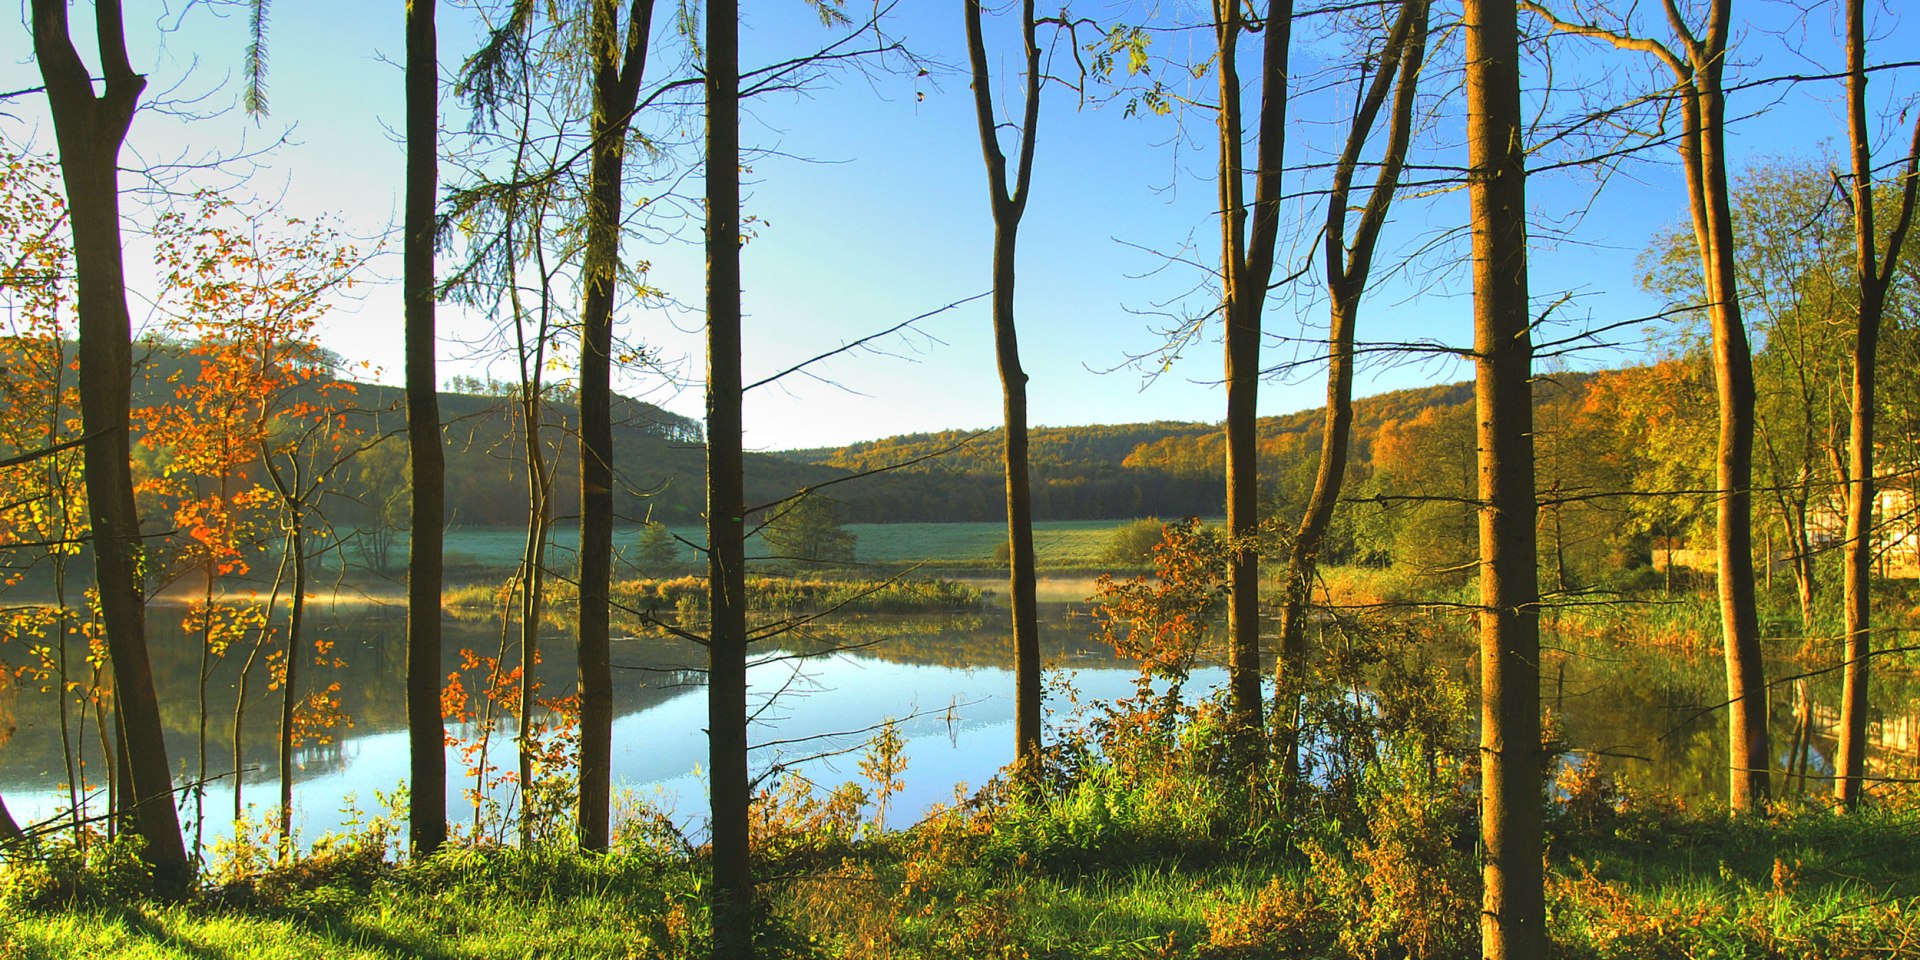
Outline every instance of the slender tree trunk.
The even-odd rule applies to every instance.
[[[94,11],[97,45],[103,61],[104,88],[96,97],[92,75],[71,43],[66,0],[33,0],[31,7],[35,53],[51,106],[70,215],[78,290],[80,402],[86,440],[83,451],[99,598],[126,741],[134,811],[158,889],[169,895],[184,891],[193,873],[184,846],[146,640],[142,559],[144,554],[133,490],[130,451],[131,335],[121,246],[117,159],[145,83],[127,58],[121,0],[98,0]]]
[[[1223,240],[1223,303],[1227,413],[1225,422],[1227,527],[1233,546],[1228,577],[1229,695],[1238,756],[1250,762],[1263,731],[1261,691],[1258,530],[1258,468],[1255,430],[1262,316],[1271,273],[1277,228],[1287,100],[1288,56],[1293,0],[1272,0],[1264,22],[1254,200],[1250,212],[1244,198],[1242,83],[1238,72],[1237,45],[1247,27],[1239,0],[1215,0],[1213,7],[1219,56],[1219,178]]]
[[[1282,654],[1279,683],[1282,742],[1279,749],[1288,783],[1297,779],[1300,769],[1298,724],[1308,656],[1305,628],[1306,611],[1320,556],[1345,477],[1351,438],[1355,329],[1360,302],[1368,282],[1372,256],[1399,181],[1410,136],[1416,84],[1424,56],[1429,5],[1426,0],[1405,0],[1377,69],[1351,125],[1328,202],[1325,256],[1331,303],[1329,328],[1327,402],[1323,423],[1323,442],[1313,488],[1288,554],[1280,619]],[[1350,189],[1362,150],[1391,88],[1394,96],[1387,143],[1378,177],[1348,250],[1346,228]]]
[[[304,555],[303,510],[297,501],[287,500],[287,548],[291,558],[292,578],[285,666],[282,688],[279,741],[279,792],[278,829],[281,859],[291,859],[295,851],[291,830],[295,727],[298,696],[299,665],[305,655],[303,630],[307,580],[306,559]]]
[[[1483,874],[1482,955],[1490,960],[1531,960],[1546,956],[1543,857],[1543,777],[1539,708],[1539,627],[1530,337],[1524,152],[1515,7],[1500,0],[1466,0],[1468,130],[1474,266],[1480,577],[1481,734]]]
[[[1678,53],[1657,41],[1558,18],[1536,0],[1518,0],[1520,6],[1547,20],[1557,30],[1595,37],[1621,48],[1652,55],[1673,73],[1680,93],[1681,134],[1679,152],[1687,182],[1691,218],[1708,301],[1719,423],[1716,462],[1716,536],[1719,574],[1717,586],[1728,685],[1730,805],[1737,812],[1764,805],[1770,791],[1766,690],[1756,606],[1752,530],[1752,469],[1755,423],[1755,392],[1752,360],[1738,297],[1735,245],[1726,164],[1724,74],[1731,23],[1732,0],[1709,0],[1707,33],[1697,36],[1671,5],[1667,19],[1680,49]]]
[[[710,607],[708,700],[711,774],[714,956],[723,960],[745,960],[753,956],[753,893],[748,844],[749,777],[746,713],[747,653],[741,351],[740,261],[738,0],[711,0],[707,9],[705,48],[707,263],[707,507]]]
[[[1862,0],[1848,0],[1848,99],[1859,304],[1852,358],[1844,583],[1846,650],[1839,742],[1835,765],[1837,800],[1849,811],[1857,809],[1864,787],[1871,641],[1870,592],[1873,550],[1875,386],[1878,342],[1888,293],[1912,221],[1920,186],[1920,120],[1916,122],[1903,176],[1901,202],[1882,258],[1875,230],[1871,141],[1866,105],[1866,33]]]
[[[1007,159],[1001,147],[991,93],[991,79],[981,27],[982,12],[979,0],[965,0],[964,8],[976,119],[989,180],[990,208],[994,222],[992,315],[997,363],[1003,389],[1005,449],[1004,466],[1009,545],[1012,627],[1016,658],[1016,763],[1024,775],[1036,775],[1042,748],[1042,686],[1037,614],[1036,562],[1033,538],[1028,448],[1027,377],[1021,365],[1014,308],[1018,228],[1026,206],[1032,171],[1041,85],[1034,0],[1023,0],[1022,31],[1026,67],[1020,149],[1010,185]]]
[[[410,449],[411,525],[409,540],[407,650],[407,706],[410,758],[409,838],[415,856],[431,855],[447,839],[445,731],[440,709],[445,472],[435,365],[434,212],[437,191],[438,70],[435,22],[436,0],[408,0],[406,22],[406,187],[403,262],[407,426]]]
[[[593,143],[590,172],[580,384],[581,555],[577,644],[581,722],[578,836],[584,850],[605,850],[609,842],[612,699],[609,635],[613,513],[613,491],[610,370],[612,317],[617,284],[625,142],[643,72],[654,1],[634,0],[629,11],[624,49],[620,39],[617,0],[595,0],[590,35],[594,59]]]
[[[1734,245],[1724,139],[1725,103],[1722,89],[1725,19],[1731,0],[1717,0],[1713,33],[1723,39],[1705,63],[1696,64],[1698,134],[1682,141],[1694,147],[1695,218],[1709,293],[1716,388],[1720,414],[1715,476],[1720,493],[1716,515],[1719,578],[1718,589],[1728,679],[1731,807],[1738,812],[1764,806],[1770,794],[1767,693],[1758,624],[1752,538],[1752,459],[1755,419],[1755,391],[1751,355],[1737,294]]]
[[[112,731],[113,745],[112,761],[113,767],[113,785],[110,806],[112,817],[109,835],[113,836],[115,830],[139,833],[137,802],[137,791],[126,731],[126,725],[116,689],[114,696],[113,725]]]
[[[252,672],[262,651],[266,646],[271,628],[270,624],[290,566],[290,558],[283,555],[267,603],[267,611],[262,624],[257,632],[254,645],[242,667],[236,687],[232,737],[232,763],[234,774],[232,813],[234,822],[238,823],[244,815],[243,787],[244,781],[243,727]]]
[[[528,466],[529,520],[520,573],[520,659],[522,670],[518,723],[518,773],[521,792],[519,839],[522,849],[530,849],[533,837],[532,809],[527,805],[532,794],[534,742],[532,736],[537,687],[535,674],[539,659],[539,633],[543,620],[543,602],[545,549],[552,525],[551,478],[541,433],[542,403],[538,394],[540,383],[523,379],[521,409],[524,426],[524,448]]]

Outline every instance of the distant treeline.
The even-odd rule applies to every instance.
[[[769,504],[802,488],[823,484],[845,522],[979,522],[1005,519],[1000,431],[949,431],[884,438],[843,447],[747,455],[748,502]],[[1034,509],[1039,520],[1088,520],[1219,515],[1223,512],[1224,456],[1219,425],[1175,421],[1034,429],[1031,436]],[[528,475],[521,408],[506,385],[462,382],[440,396],[447,444],[449,522],[465,526],[523,526],[525,521]],[[703,509],[704,453],[700,423],[639,400],[616,396],[614,414],[618,513],[625,522],[698,523]],[[399,388],[358,382],[348,418],[365,446],[329,483],[324,512],[335,528],[388,532],[405,528],[407,462]],[[1470,416],[1472,385],[1466,382],[1388,392],[1357,401],[1350,469],[1362,481],[1374,472],[1375,441]],[[1261,419],[1257,436],[1267,502],[1277,509],[1304,500],[1321,445],[1322,413],[1316,409]],[[555,515],[567,519],[578,510],[577,409],[565,389],[550,393],[544,407],[554,473]],[[166,403],[174,384],[198,375],[198,361],[177,346],[154,341],[144,355],[134,405]],[[1581,394],[1590,375],[1559,378],[1554,395]]]

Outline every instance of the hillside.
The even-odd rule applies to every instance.
[[[1223,511],[1224,457],[1223,436],[1219,425],[1173,421],[1134,424],[1033,428],[1030,437],[1036,519],[1052,520],[1109,519],[1145,516],[1217,515]],[[983,521],[1003,518],[1001,474],[1002,430],[953,431],[898,436],[841,447],[788,451],[777,455],[799,464],[849,471],[893,470],[834,488],[848,518],[871,522],[924,521]],[[1381,393],[1356,401],[1352,463],[1363,473],[1371,465],[1373,440],[1387,425],[1412,421],[1425,413],[1468,409],[1472,403],[1472,383],[1462,382]],[[1323,412],[1318,408],[1261,419],[1257,425],[1262,474],[1285,501],[1288,489],[1308,481],[1318,458]]]
[[[1001,430],[914,433],[839,447],[746,455],[748,503],[776,501],[800,488],[824,484],[847,522],[993,522],[1004,518]],[[1220,514],[1224,473],[1223,435],[1216,424],[1156,420],[1148,423],[1034,428],[1031,438],[1035,519],[1063,521]],[[466,526],[518,526],[524,522],[527,477],[522,418],[511,397],[466,386],[439,395],[447,440],[449,522]],[[699,523],[704,505],[704,455],[700,423],[639,400],[617,396],[614,414],[618,515],[628,524],[650,519],[681,525]],[[378,438],[342,471],[331,487],[327,513],[336,524],[371,529],[403,526],[406,483],[403,400],[401,388],[359,382],[352,386],[350,421],[365,437]],[[1472,384],[1462,382],[1387,392],[1357,400],[1351,463],[1356,480],[1371,473],[1375,438],[1399,425],[1470,416]],[[1257,426],[1262,478],[1274,503],[1296,502],[1310,483],[1321,440],[1321,409],[1262,418]],[[577,412],[563,391],[548,406],[544,433],[555,464],[555,513],[563,525],[578,512]],[[135,406],[163,402],[175,382],[199,376],[198,362],[170,347],[151,344],[135,386]],[[1587,377],[1562,378],[1557,393],[1580,392]]]
[[[522,525],[525,521],[527,471],[522,418],[510,396],[452,390],[438,394],[446,439],[449,523],[473,526]],[[615,395],[613,419],[616,478],[615,509],[625,523],[653,519],[676,524],[697,523],[703,512],[704,453],[700,423],[645,402]],[[327,512],[335,524],[364,527],[404,523],[406,472],[404,397],[400,387],[350,382],[348,422],[371,443],[345,467],[330,490]],[[578,449],[574,437],[577,409],[562,391],[548,406],[545,431],[554,460],[555,515],[565,521],[578,513]],[[133,405],[138,408],[170,401],[176,384],[200,376],[200,362],[172,344],[147,342],[133,386]],[[747,494],[754,504],[789,495],[797,488],[846,475],[849,471],[761,454],[747,454]],[[323,378],[296,389],[283,403],[314,398],[330,381]]]

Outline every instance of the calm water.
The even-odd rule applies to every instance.
[[[954,796],[957,785],[980,785],[1012,758],[1012,650],[1000,608],[974,616],[867,618],[787,637],[750,672],[755,770],[784,764],[821,785],[857,780],[860,751],[880,721],[895,717],[906,740],[905,791],[892,800],[889,821],[897,825]],[[1720,660],[1599,642],[1548,654],[1542,693],[1569,744],[1598,755],[1627,781],[1703,799],[1724,795],[1724,715],[1707,709],[1725,697]],[[295,771],[296,822],[308,840],[341,825],[344,800],[377,810],[374,792],[392,790],[405,776],[403,617],[399,607],[360,603],[319,607],[313,621],[345,666],[302,669],[320,685],[337,681],[352,728],[336,730],[334,744],[300,750]],[[673,640],[633,639],[615,643],[614,782],[698,832],[705,814],[705,706],[699,649]],[[0,755],[0,792],[22,822],[56,816],[68,803],[57,715],[48,696],[18,684],[8,698],[15,731]],[[1132,694],[1135,671],[1089,637],[1089,619],[1073,604],[1043,604],[1048,665],[1069,677],[1083,704]],[[150,617],[172,761],[184,775],[197,771],[196,643],[179,632],[179,608],[155,607]],[[245,767],[240,779],[248,804],[270,803],[276,791],[278,699],[256,680],[243,726]],[[223,774],[230,765],[234,697],[242,652],[217,668],[209,684],[209,774]],[[500,624],[451,618],[446,622],[447,672],[459,669],[462,648],[487,656],[500,652]],[[570,691],[574,669],[564,628],[554,629],[538,672],[548,691]],[[206,789],[207,839],[227,833],[234,780],[227,776]],[[449,816],[462,823],[472,818],[465,761],[450,758]],[[1793,719],[1789,691],[1777,688],[1773,713],[1777,764],[1785,764]],[[1889,718],[1911,715],[1915,702],[1908,684],[1897,682],[1877,688],[1877,706]],[[97,731],[75,713],[68,715],[88,765],[88,780],[101,780]],[[516,763],[510,729],[495,731],[490,760],[508,770]],[[1809,751],[1814,774],[1830,771],[1831,739],[1819,730]],[[1838,679],[1827,675],[1810,684],[1815,704],[1836,702]],[[1205,667],[1186,688],[1196,696],[1225,679],[1218,667]],[[1434,651],[1471,680],[1472,666],[1465,646]],[[468,689],[478,689],[479,673],[467,674]],[[480,731],[465,726],[453,732],[472,738]],[[1798,671],[1776,664],[1775,676]],[[16,664],[24,651],[5,651]]]

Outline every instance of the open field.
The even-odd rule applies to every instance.
[[[1006,539],[1006,527],[998,522],[948,523],[847,524],[845,529],[856,537],[856,562],[894,567],[922,563],[934,568],[995,568],[995,548]],[[1095,521],[1049,521],[1035,523],[1036,550],[1041,568],[1086,571],[1104,567],[1104,558],[1115,531],[1131,520],[1099,520]],[[524,533],[513,528],[450,528],[445,545],[449,563],[458,567],[511,569],[517,562],[524,544]],[[568,564],[577,539],[577,529],[569,525],[555,531],[552,557],[560,565]],[[615,532],[615,550],[629,557],[640,540],[640,527],[624,527]],[[705,530],[696,526],[669,526],[669,530],[684,542],[703,542]],[[696,550],[682,542],[679,560],[690,567],[698,562]],[[755,537],[748,542],[749,555],[766,552]]]

